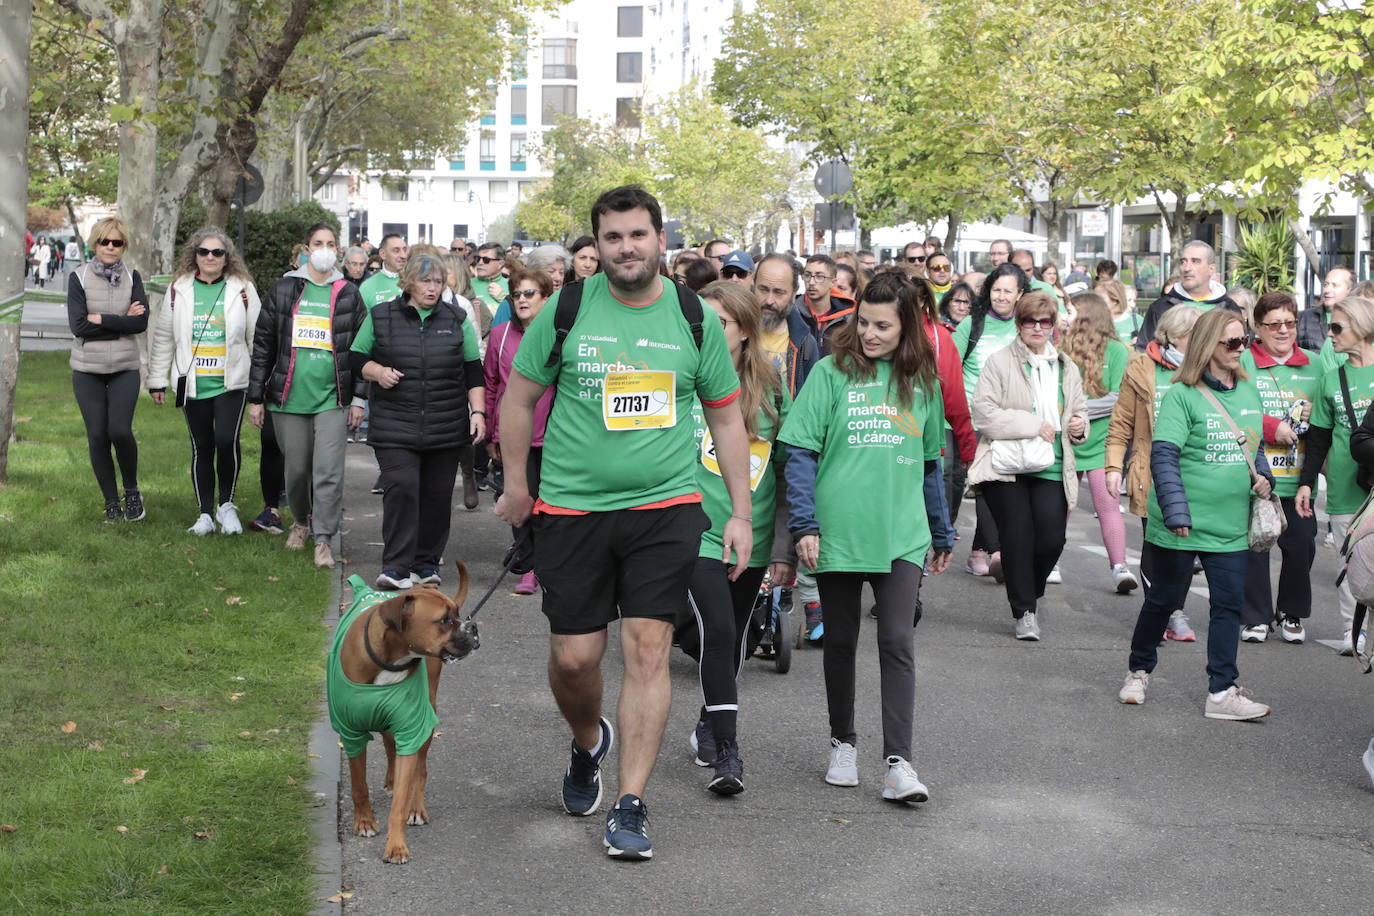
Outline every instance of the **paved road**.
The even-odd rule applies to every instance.
[[[648,794],[656,859],[639,865],[607,861],[600,840],[605,815],[576,819],[561,812],[557,794],[569,740],[544,681],[546,631],[535,598],[516,598],[504,585],[482,613],[482,649],[446,670],[440,692],[441,733],[431,753],[430,826],[410,829],[411,865],[382,865],[383,838],[354,838],[346,778],[340,788],[344,878],[354,894],[346,909],[360,913],[902,913],[1367,913],[1374,896],[1374,794],[1358,758],[1374,730],[1374,680],[1321,644],[1243,646],[1242,679],[1276,712],[1258,725],[1217,722],[1203,718],[1205,643],[1168,645],[1143,708],[1115,702],[1139,599],[1113,594],[1091,509],[1074,514],[1064,561],[1065,586],[1051,586],[1040,644],[1017,643],[1001,589],[957,570],[927,582],[917,642],[916,766],[934,798],[916,809],[882,802],[876,652],[866,627],[859,672],[861,787],[841,790],[822,783],[828,742],[819,651],[801,651],[787,676],[751,659],[741,686],[741,737],[748,791],[730,800],[711,796],[686,744],[700,697],[693,664],[678,655],[672,665],[675,696],[667,737]],[[380,497],[366,493],[376,469],[369,449],[352,445],[349,456],[348,570],[375,576],[380,555]],[[480,513],[456,510],[449,554],[472,567],[477,595],[493,580],[506,539],[485,492]],[[1337,638],[1333,550],[1318,555],[1315,636]],[[388,805],[375,759],[371,780],[381,819]],[[972,529],[969,505],[955,562],[961,571]],[[608,698],[618,695],[620,665],[606,664]],[[1205,599],[1197,595],[1187,608],[1196,622],[1205,618]],[[1135,548],[1140,527],[1127,524]]]

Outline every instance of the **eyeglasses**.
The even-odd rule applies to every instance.
[[[539,295],[539,290],[535,289],[523,289],[525,290],[511,291],[511,296],[513,300],[526,299],[532,299]]]
[[[206,257],[223,258],[227,253],[226,249],[222,248],[217,248],[211,249],[203,247],[197,247],[195,250],[196,255],[202,257]]]
[[[833,280],[832,275],[825,273],[812,273],[808,272],[802,274],[803,279],[808,282],[828,282]]]
[[[501,262],[505,259],[499,257],[479,256],[475,259],[482,264],[488,264],[497,262]]]
[[[906,259],[908,263],[923,263],[927,260],[925,256],[908,256]]]
[[[466,253],[466,248],[459,246],[457,247],[451,247],[449,252],[456,253]]]
[[[723,262],[728,255],[724,255],[706,256],[708,260]]]
[[[1037,327],[1045,329],[1052,329],[1057,321],[1053,318],[1046,318],[1024,317],[1019,322],[1022,327]]]
[[[1282,329],[1291,330],[1296,328],[1297,324],[1296,320],[1278,320],[1280,321],[1264,322],[1259,323],[1261,326],[1272,330],[1280,330]]]
[[[952,300],[950,304],[953,305],[962,305],[966,307],[971,307],[971,302],[968,298],[959,297]]]
[[[1345,330],[1347,326],[1340,322],[1329,322],[1329,330],[1330,336],[1338,336]]]
[[[720,315],[719,319],[723,329],[727,328],[732,323],[734,323],[734,319]]]
[[[1243,337],[1235,337],[1221,340],[1217,343],[1229,351],[1234,352],[1238,351],[1244,348],[1247,340]]]
[[[126,242],[124,239],[106,238],[97,239],[97,247],[106,246],[112,247],[117,249],[125,246]]]

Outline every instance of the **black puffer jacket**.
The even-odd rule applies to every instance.
[[[293,272],[277,281],[264,298],[255,331],[247,398],[250,403],[282,406],[293,366],[291,336],[293,317],[304,288],[305,278]],[[367,397],[366,383],[354,375],[349,350],[366,314],[357,287],[336,276],[333,281],[339,285],[332,311],[333,359],[340,406],[347,407],[354,396]]]
[[[357,372],[369,359],[402,372],[401,380],[390,389],[371,384],[369,442],[374,448],[400,447],[419,451],[460,446],[471,442],[468,394],[469,387],[484,388],[481,360],[464,360],[464,322],[467,314],[456,304],[440,301],[427,320],[422,321],[416,308],[402,296],[374,307],[371,314],[374,339],[371,355],[354,354],[354,367]]]

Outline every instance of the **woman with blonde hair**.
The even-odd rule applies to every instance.
[[[1077,471],[1087,478],[1117,594],[1127,594],[1139,585],[1126,563],[1124,526],[1119,501],[1119,490],[1108,489],[1104,467],[1108,428],[1129,359],[1129,350],[1118,338],[1106,299],[1095,293],[1081,293],[1071,299],[1076,317],[1063,339],[1062,348],[1080,370],[1087,401],[1089,428],[1087,441],[1074,447]]]
[[[255,330],[262,304],[251,277],[227,233],[213,226],[194,232],[181,251],[165,301],[154,326],[149,359],[150,392],[155,404],[163,405],[168,386],[174,389],[176,406],[183,408],[192,443],[192,478],[200,515],[187,532],[203,537],[214,532],[217,524],[221,533],[235,535],[243,532],[233,497],[241,465],[240,430],[245,408]]]
[[[137,477],[138,449],[132,426],[140,385],[140,359],[138,337],[147,327],[146,295],[140,274],[122,264],[129,237],[121,220],[110,216],[95,223],[88,238],[95,257],[71,273],[67,282],[67,306],[69,326],[76,340],[70,355],[73,391],[87,432],[89,457],[105,503],[105,521],[139,521],[146,515]],[[112,450],[124,485],[124,504],[121,509]]]
[[[1105,299],[1108,305],[1116,334],[1122,343],[1129,348],[1134,347],[1136,338],[1142,323],[1140,316],[1133,308],[1125,286],[1120,280],[1114,278],[1098,280],[1093,291]]]
[[[731,502],[719,470],[705,419],[699,407],[692,412],[701,449],[695,477],[711,527],[703,534],[689,589],[690,603],[700,635],[699,674],[703,701],[694,735],[697,765],[715,767],[707,788],[725,796],[743,791],[743,770],[736,739],[738,704],[737,677],[745,655],[751,615],[766,571],[778,586],[791,581],[795,568],[788,537],[774,538],[775,531],[786,526],[785,488],[781,485],[785,451],[775,440],[790,407],[790,399],[775,367],[761,347],[761,311],[753,293],[738,283],[717,279],[699,292],[722,325],[740,383],[740,406],[750,442],[753,546],[748,567],[731,582],[730,569],[722,562],[723,530],[732,513]]]

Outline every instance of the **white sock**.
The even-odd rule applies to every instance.
[[[1210,693],[1209,698],[1214,702],[1219,702],[1225,698],[1227,691],[1223,691],[1216,693]]]
[[[604,733],[599,730],[599,734],[600,736],[595,746],[587,752],[593,757],[596,757],[602,750],[605,740]]]

